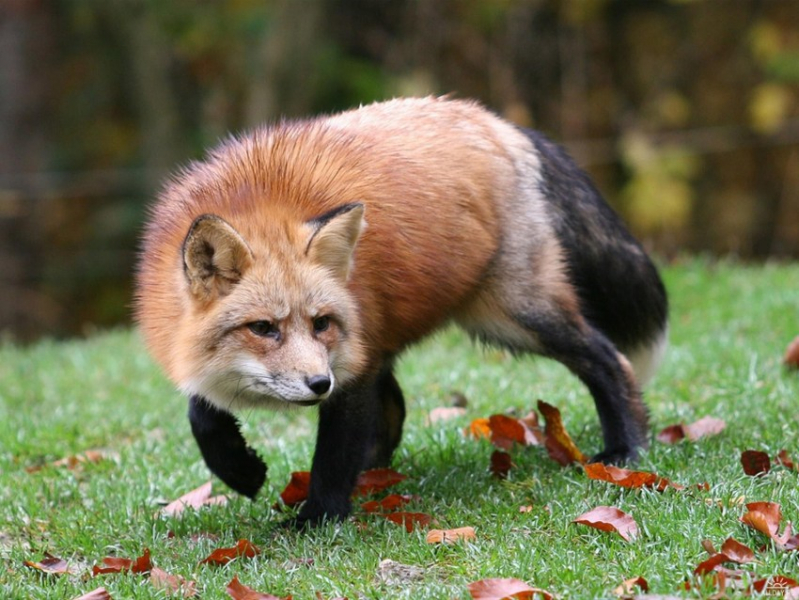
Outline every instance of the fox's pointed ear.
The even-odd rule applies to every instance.
[[[228,294],[253,263],[252,253],[242,236],[226,221],[214,215],[205,214],[199,217],[194,221],[183,243],[183,258],[184,270],[192,295],[201,302],[206,303]]]
[[[326,267],[332,271],[334,275],[345,281],[348,277],[351,266],[353,252],[365,224],[363,216],[364,212],[364,204],[356,203],[350,203],[337,208],[314,219],[307,224],[314,229],[305,252],[313,261]]]

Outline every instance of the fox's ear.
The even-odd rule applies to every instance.
[[[230,224],[217,216],[205,214],[199,217],[194,221],[183,243],[183,258],[184,270],[192,295],[201,302],[206,303],[228,294],[252,264],[252,252],[243,238]]]
[[[350,203],[339,207],[312,220],[307,224],[313,229],[306,253],[313,261],[330,269],[335,275],[343,280],[347,279],[351,266],[353,252],[365,224],[363,216],[364,212],[364,204],[356,203]]]

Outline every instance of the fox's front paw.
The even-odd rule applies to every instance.
[[[227,485],[235,491],[252,499],[256,496],[266,479],[267,467],[263,461],[251,447],[246,447],[214,460],[205,459],[211,471],[216,475]]]
[[[589,462],[615,465],[619,465],[638,462],[638,452],[636,448],[632,447],[617,447],[606,449],[592,457]]]

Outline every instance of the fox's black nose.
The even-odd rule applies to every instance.
[[[324,395],[330,388],[332,383],[329,377],[322,375],[316,375],[306,379],[306,384],[316,395]]]

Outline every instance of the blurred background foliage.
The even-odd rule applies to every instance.
[[[517,124],[539,128],[567,147],[644,242],[666,259],[688,251],[758,260],[799,257],[799,0],[172,0],[2,0],[0,14],[0,329],[19,339],[77,334],[128,320],[137,238],[147,206],[167,174],[228,134],[271,120],[339,110],[398,95],[446,94],[476,98]]]

